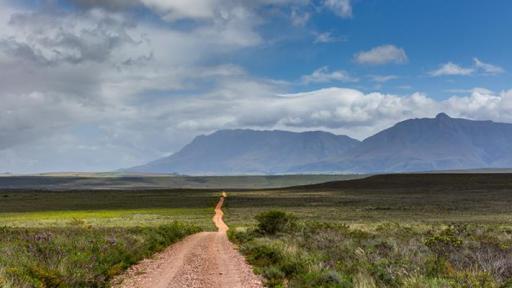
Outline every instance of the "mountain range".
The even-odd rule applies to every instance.
[[[221,130],[208,135],[199,136],[175,154],[140,166],[126,169],[130,172],[161,173],[174,173],[190,175],[280,174],[311,173],[374,173],[477,169],[512,167],[512,124],[452,118],[442,112],[434,118],[411,119],[403,121],[362,141],[351,138],[347,136],[318,131],[305,132],[240,130]]]

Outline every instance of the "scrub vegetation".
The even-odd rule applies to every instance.
[[[67,226],[48,228],[0,228],[1,237],[0,242],[0,287],[108,287],[110,279],[138,261],[149,256],[188,235],[200,231],[199,227],[175,222],[169,224],[150,227],[127,227],[105,228],[89,226],[83,221],[77,219]]]
[[[138,261],[150,256],[188,235],[204,230],[214,230],[211,220],[214,204],[218,199],[218,194],[212,191],[180,190],[132,190],[126,191],[100,190],[49,191],[41,190],[1,190],[0,198],[0,287],[12,288],[27,287],[109,287],[111,279]]]
[[[287,188],[252,190],[230,190],[224,204],[225,220],[230,227],[229,236],[270,287],[494,287],[499,288],[512,287],[512,183],[510,174],[404,174],[374,176],[363,179]],[[107,287],[112,278],[137,261],[194,232],[214,230],[211,220],[214,207],[222,190],[129,190],[0,190],[0,287]]]
[[[230,239],[239,245],[241,251],[255,268],[266,280],[268,287],[476,287],[512,287],[512,183],[510,175],[471,174],[449,175],[418,174],[414,175],[387,175],[370,177],[366,179],[284,189],[231,193],[227,206],[227,222],[233,226],[229,233]]]
[[[343,224],[312,222],[293,222],[293,215],[274,211],[273,215],[281,215],[281,220],[258,216],[258,226],[248,229],[235,229],[230,232],[230,238],[240,245],[241,252],[246,255],[247,259],[266,280],[268,287],[461,287],[512,287],[512,226],[490,225],[455,224],[417,225],[412,224],[384,223],[374,226],[361,225],[354,227]],[[288,224],[275,225],[279,222]]]

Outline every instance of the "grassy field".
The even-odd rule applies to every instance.
[[[141,259],[148,257],[187,235],[203,230],[214,230],[211,220],[214,206],[220,194],[209,190],[130,190],[126,191],[98,190],[51,191],[41,190],[0,190],[0,287],[108,287],[110,279]]]
[[[512,287],[512,174],[462,174],[381,175],[363,179],[288,188],[249,190],[230,190],[225,206],[226,222],[232,227],[230,235],[258,272],[265,276],[268,287]],[[5,190],[0,190],[0,279],[0,287],[107,287],[109,279],[136,261],[195,231],[213,229],[211,218],[221,190],[159,190],[141,189],[115,190]],[[101,249],[103,257],[92,261],[98,265],[86,266]],[[276,214],[264,215],[272,209],[292,214]]]
[[[108,287],[111,279],[130,266],[190,234],[202,231],[196,226],[174,222],[154,226],[132,227],[110,227],[90,226],[77,218],[67,226],[38,228],[18,228],[0,227],[0,287],[10,288],[37,287]]]
[[[163,224],[176,221],[197,225],[206,231],[214,228],[211,219],[213,208],[220,195],[218,191],[202,190],[129,190],[125,191],[107,190],[82,190],[60,191],[30,190],[0,190],[0,226],[31,227],[64,226],[77,219],[94,226],[111,227],[143,226]]]
[[[281,209],[293,212],[303,220],[369,224],[378,224],[378,222],[425,223],[469,222],[474,223],[512,223],[512,174],[427,174],[405,175],[382,175],[361,179],[282,189],[230,192],[230,200],[226,203],[228,223],[234,225],[254,222],[254,216],[259,212],[274,209]]]
[[[0,189],[45,189],[49,190],[98,189],[115,189],[119,190],[138,189],[248,189],[273,188],[293,186],[361,178],[366,176],[362,175],[295,175],[241,176],[193,176],[161,175],[154,176],[141,174],[101,173],[62,173],[58,174],[37,175],[29,176],[0,176]]]
[[[448,174],[420,174],[416,175],[388,175],[376,176],[365,179],[283,189],[250,191],[231,193],[227,202],[226,218],[231,227],[230,238],[240,245],[241,250],[264,277],[269,287],[497,287],[512,287],[512,175]],[[260,214],[270,210],[279,210],[290,214],[279,215],[278,211],[270,215]],[[264,227],[275,227],[271,231]]]

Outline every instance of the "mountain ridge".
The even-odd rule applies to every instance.
[[[512,128],[512,124],[489,121],[478,121],[451,117],[444,113],[440,113],[434,118],[415,118],[402,121],[361,141],[356,140],[344,135],[337,135],[322,131],[295,132],[278,130],[254,130],[246,129],[220,130],[208,135],[202,135],[197,137],[180,151],[172,155],[129,170],[135,172],[171,172],[194,175],[203,174],[281,174],[308,173],[366,173],[413,172],[445,170],[483,169],[512,167]]]
[[[358,144],[358,140],[342,135],[337,135],[327,132],[319,131],[296,132],[277,130],[230,129],[232,130],[220,130],[208,135],[200,135],[178,152],[170,156],[127,170],[133,172],[166,172],[175,171],[180,174],[203,175],[225,174],[229,175],[244,174],[271,174],[282,173],[291,167],[341,156],[347,150]]]

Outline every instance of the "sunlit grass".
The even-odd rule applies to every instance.
[[[213,230],[214,226],[211,220],[213,208],[162,208],[158,209],[143,209],[109,210],[47,211],[16,213],[0,213],[0,226],[19,227],[53,227],[66,226],[79,220],[89,225],[100,227],[123,227],[146,226],[154,226],[176,221],[194,224],[201,227],[204,230]]]

